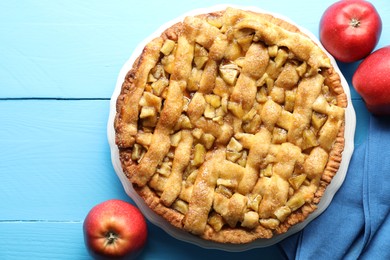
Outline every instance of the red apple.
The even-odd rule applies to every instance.
[[[107,259],[133,259],[137,257],[142,250],[147,240],[147,225],[144,217],[138,208],[127,202],[120,200],[112,199],[99,204],[92,208],[86,217],[83,226],[84,238],[86,246],[90,253],[94,258]]]
[[[374,52],[365,59],[358,67],[353,76],[352,81],[353,85],[356,90],[362,97],[365,102],[368,109],[371,113],[379,115],[390,115],[390,46],[386,46]]]
[[[338,60],[344,62],[353,62],[361,59],[369,55],[378,43],[382,29],[382,21],[375,7],[369,2],[362,0],[341,0],[330,6],[324,13],[320,21],[320,30],[319,32],[320,40],[326,50]]]

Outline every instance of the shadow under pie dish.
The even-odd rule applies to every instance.
[[[231,244],[244,244],[260,239],[270,239],[285,233],[308,218],[317,208],[326,189],[339,169],[344,148],[345,113],[348,103],[339,74],[324,51],[297,27],[289,22],[266,13],[257,13],[229,7],[223,10],[186,17],[163,31],[160,36],[150,40],[144,47],[142,52],[135,60],[122,82],[117,98],[114,122],[115,141],[121,169],[134,190],[148,207],[175,227],[207,241]]]

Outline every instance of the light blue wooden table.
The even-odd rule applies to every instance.
[[[130,201],[112,167],[106,133],[106,127],[109,111],[109,102],[120,69],[138,43],[162,24],[192,9],[208,6],[229,1],[171,1],[167,3],[163,1],[60,1],[39,0],[33,1],[1,1],[0,6],[0,217],[0,259],[90,259],[83,243],[82,224],[85,216],[92,206],[103,201],[114,198]],[[206,257],[210,259],[281,259],[282,255],[277,246],[257,249],[239,253],[229,253],[216,250],[208,250],[176,240],[154,225],[148,222],[149,240],[141,259],[200,259]],[[334,0],[312,1],[230,1],[234,4],[255,6],[285,15],[317,35],[320,16]],[[361,99],[351,87],[353,102],[357,115],[356,147],[362,143],[366,134],[368,113]],[[383,33],[378,47],[390,44],[390,3],[385,0],[374,1],[383,20]],[[349,84],[357,64],[339,64]]]

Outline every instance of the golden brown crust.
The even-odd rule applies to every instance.
[[[169,28],[146,46],[143,52],[127,74],[117,101],[117,113],[115,121],[116,142],[120,150],[120,160],[124,171],[138,193],[152,210],[176,227],[190,232],[204,239],[222,243],[247,243],[260,238],[270,238],[275,234],[285,233],[294,225],[305,220],[316,207],[339,167],[344,146],[344,109],[347,105],[347,99],[342,87],[339,76],[330,63],[329,59],[315,43],[292,24],[267,14],[259,14],[229,8],[224,11],[191,17]],[[268,101],[259,101],[257,96],[263,75],[269,73],[271,78],[268,54],[270,50],[266,45],[272,46],[277,45],[281,50],[288,49],[292,57],[307,64],[305,77],[296,88],[299,93],[294,112],[286,110],[278,103],[279,93],[293,89],[297,84],[296,64],[287,64],[284,72],[287,77],[278,79]],[[163,105],[158,98],[148,102],[148,109],[158,114],[158,121],[141,118],[143,95],[150,86],[148,79],[152,70],[160,63],[163,55],[159,52],[168,38],[177,43],[176,56],[173,67],[164,67],[165,72],[170,74],[169,84],[162,93]],[[215,80],[220,64],[238,55],[228,44],[230,37],[244,37],[249,32],[261,42],[249,44],[245,51],[246,57],[234,86],[230,91],[227,85]],[[214,93],[230,93],[230,104],[241,104],[237,107],[229,107],[230,112],[221,122],[215,115],[212,121],[205,118],[206,96]],[[311,156],[327,160],[324,165],[306,166],[314,169],[304,188],[300,188],[291,195],[288,180],[300,172],[305,160]],[[310,126],[313,102],[317,113],[327,113],[328,118],[318,132],[318,144],[306,149],[302,135]],[[190,81],[193,76],[192,63],[195,54],[195,40],[208,50],[208,58],[201,67],[203,73],[197,84],[197,90],[191,90]],[[178,187],[179,180],[186,182],[192,177],[184,171],[195,160],[192,152],[196,143],[209,150],[199,168],[195,167],[197,174],[191,187],[187,186]],[[233,136],[242,144],[246,157],[244,167],[224,159],[229,152],[226,147]],[[224,175],[228,175],[236,193],[224,196],[214,196],[214,189],[220,180],[225,185]],[[242,208],[256,198],[249,197],[257,190],[263,200],[250,217]],[[271,137],[275,129],[288,129],[287,145],[281,145]],[[276,210],[285,208],[286,200],[301,203],[297,210],[291,203],[289,215],[275,218]],[[274,173],[271,177],[259,180],[260,170],[266,170],[267,160],[274,160]],[[239,118],[253,111],[256,115],[245,125]],[[317,98],[321,93],[328,93],[329,98],[335,97],[331,104]],[[145,150],[141,157],[134,158],[135,143]],[[172,174],[166,176],[160,171],[163,164],[172,167]],[[253,214],[260,216],[261,224],[252,222]],[[179,129],[184,129],[177,140],[173,134]],[[155,129],[149,134],[150,127],[142,128],[141,123]],[[244,227],[234,227],[239,222],[245,223]],[[212,223],[222,224],[223,228],[216,228]],[[246,47],[243,39],[240,45],[243,51]],[[242,128],[253,136],[238,133],[243,132]],[[225,27],[219,26],[221,16]],[[229,208],[228,212],[216,202]],[[265,191],[266,187],[273,187],[270,192]],[[175,186],[174,191],[164,189]],[[209,214],[211,206],[216,210]],[[298,202],[303,196],[306,201]],[[217,102],[224,102],[222,96]],[[229,33],[220,33],[226,29]],[[312,91],[316,85],[316,94]],[[322,168],[320,174],[315,172]],[[177,126],[180,121],[182,128]]]

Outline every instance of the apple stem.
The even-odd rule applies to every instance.
[[[107,244],[109,244],[109,245],[114,243],[117,239],[118,237],[116,233],[112,231],[110,231],[106,234]]]
[[[354,18],[352,18],[350,22],[350,25],[355,28],[359,27],[360,25],[360,21],[358,19]]]

